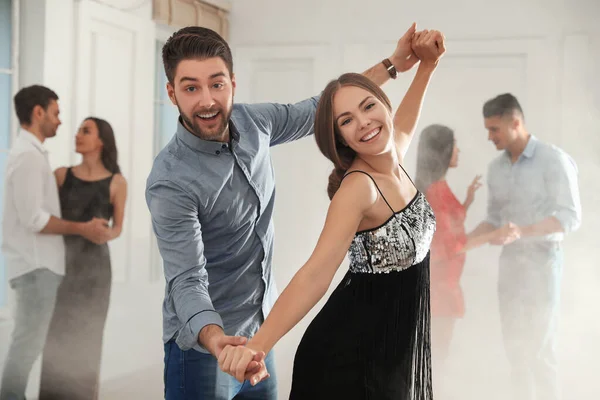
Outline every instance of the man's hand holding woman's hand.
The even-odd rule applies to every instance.
[[[225,346],[218,356],[218,360],[220,369],[236,378],[240,382],[247,380],[254,386],[260,382],[270,377],[270,375],[267,370],[265,362],[266,355],[264,351],[257,350],[252,348],[252,344],[250,341],[247,346],[239,345],[238,346],[230,345]]]

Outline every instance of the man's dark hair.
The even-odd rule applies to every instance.
[[[167,41],[162,49],[162,57],[166,76],[170,83],[174,84],[175,71],[178,65],[182,60],[191,59],[198,59],[203,60],[208,58],[219,57],[223,60],[231,77],[233,73],[233,62],[230,48],[226,41],[216,32],[207,28],[195,26],[189,26],[181,29],[173,34]]]
[[[488,118],[497,116],[502,117],[510,115],[516,111],[524,118],[524,114],[520,105],[516,97],[509,93],[504,93],[506,94],[501,94],[492,99],[488,100],[483,107],[483,114],[484,118]]]
[[[32,113],[35,106],[40,106],[46,111],[52,100],[57,101],[58,97],[56,93],[47,87],[39,85],[33,85],[21,89],[14,97],[14,104],[17,116],[21,125],[30,125]]]

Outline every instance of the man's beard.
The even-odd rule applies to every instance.
[[[228,110],[227,114],[224,114],[222,109],[207,111],[202,111],[202,113],[219,111],[217,117],[221,119],[219,124],[209,132],[202,130],[197,120],[194,116],[197,112],[189,116],[185,114],[181,108],[177,105],[180,114],[186,128],[192,132],[196,136],[207,141],[223,141],[232,111],[232,107]]]
[[[41,129],[42,135],[46,138],[48,138],[56,136],[57,128],[55,128],[54,124],[48,120],[46,118],[42,124]]]

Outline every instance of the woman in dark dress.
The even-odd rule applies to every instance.
[[[80,236],[65,236],[66,254],[66,274],[59,288],[55,307],[43,355],[40,394],[39,400],[59,399],[80,400],[97,399],[103,334],[109,304],[111,285],[111,265],[108,243],[93,243]],[[63,219],[82,222],[96,218],[105,219],[107,224],[112,220],[110,240],[117,238],[122,231],[127,188],[125,178],[121,175],[117,160],[117,150],[113,131],[109,123],[101,119],[89,117],[82,124],[76,136],[76,151],[82,155],[82,164],[69,168],[63,167],[54,171],[58,184]]]
[[[440,58],[444,52],[443,35],[436,31],[415,33],[412,43],[413,51],[421,61],[413,81],[397,111],[393,117],[390,101],[380,88],[362,75],[345,74],[330,83],[323,92],[316,112],[315,137],[322,153],[334,163],[335,169],[330,178],[328,191],[331,201],[325,225],[314,252],[283,292],[257,334],[244,346],[224,348],[219,357],[220,367],[240,380],[249,379],[252,385],[269,374],[260,360],[286,332],[298,323],[326,292],[339,266],[349,251],[350,269],[305,333],[296,352],[290,399],[431,400],[433,396],[430,363],[429,248],[435,229],[435,219],[423,193],[418,191],[402,167],[416,125],[427,86]],[[257,361],[261,369],[256,373]]]

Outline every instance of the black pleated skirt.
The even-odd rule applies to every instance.
[[[353,400],[432,400],[430,337],[429,255],[423,261],[404,270],[380,274],[348,272],[322,309],[310,324],[301,341],[294,360],[291,400]]]

